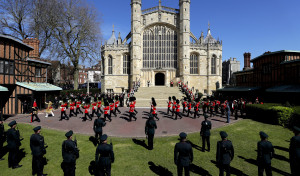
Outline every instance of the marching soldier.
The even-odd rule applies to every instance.
[[[107,100],[104,100],[104,107],[105,105],[104,110],[104,116],[105,122],[107,117],[110,121],[111,123],[112,120],[109,114],[108,115],[109,109],[110,109],[109,104]]]
[[[36,121],[40,122],[40,120],[38,116],[37,115],[38,111],[37,113],[38,109],[37,104],[35,99],[33,104],[31,118],[31,123],[36,120]],[[36,117],[36,119],[32,119],[35,117]]]
[[[188,98],[184,97],[184,100],[182,104],[183,105],[183,109],[182,114],[188,111],[186,109],[187,107],[187,99]]]
[[[86,105],[84,106],[85,112],[84,111],[85,115],[86,116],[84,116],[82,121],[86,121],[87,120],[87,116],[92,122],[92,117],[90,116],[89,111],[90,105]]]
[[[173,118],[176,108],[176,97],[174,96],[172,96],[173,101],[172,112],[172,116]]]
[[[61,116],[59,121],[63,121],[61,120],[64,119],[69,120],[69,117],[67,116],[65,111],[66,111],[65,107],[66,109],[66,104],[62,104],[60,108],[61,108]]]
[[[114,111],[115,109],[114,114],[116,114],[117,110],[120,115],[121,113],[121,112],[118,108],[120,103],[119,98],[117,95],[115,98],[116,102],[115,100],[115,107]]]
[[[257,154],[258,172],[258,176],[263,176],[264,170],[266,171],[266,175],[268,176],[272,176],[271,164],[271,160],[274,155],[274,149],[272,143],[267,140],[268,136],[267,134],[261,131],[259,134],[261,139],[262,140],[257,143]]]
[[[168,115],[171,110],[171,105],[172,103],[171,98],[170,96],[168,102],[167,100],[168,106],[167,113]]]
[[[19,148],[21,145],[21,140],[23,140],[24,139],[20,139],[20,135],[19,130],[16,130],[16,126],[17,124],[15,120],[14,120],[8,124],[11,128],[7,131],[7,147],[9,152],[8,161],[9,168],[15,169],[16,168],[22,167],[22,165],[19,165],[17,159],[17,155],[19,152]]]
[[[3,122],[0,118],[0,161],[5,159],[2,158],[3,144],[4,143],[6,139],[4,125],[3,126]]]
[[[190,143],[187,143],[186,136],[187,138],[187,134],[183,132],[179,134],[180,139],[180,143],[176,143],[174,151],[174,161],[177,166],[177,170],[178,176],[181,176],[183,172],[183,168],[185,171],[185,176],[189,176],[189,167],[191,162],[192,164],[193,160],[193,152],[192,147]]]
[[[211,123],[208,119],[208,115],[206,114],[204,114],[204,116],[205,120],[203,122],[202,120],[201,127],[200,135],[202,138],[202,152],[206,151],[205,150],[205,140],[207,144],[207,149],[209,153],[210,149],[210,135]]]
[[[153,149],[153,142],[155,131],[156,128],[157,130],[157,126],[155,121],[153,117],[153,115],[150,115],[148,120],[146,122],[145,129],[145,133],[147,137],[148,141],[148,149],[151,150]]]
[[[194,107],[194,112],[195,110],[194,115],[194,119],[198,118],[200,116],[198,114],[200,102],[199,98],[198,98],[194,101],[196,101],[196,103]]]
[[[294,132],[295,136],[291,138],[290,142],[289,153],[290,164],[291,172],[292,176],[296,176],[300,175],[300,128],[295,126],[294,127]]]
[[[92,117],[94,117],[95,112],[96,114],[97,106],[97,102],[93,102],[95,103],[92,103],[92,114],[89,115]]]
[[[180,106],[178,98],[176,101],[176,108],[175,112],[176,110],[175,115],[175,120],[177,120],[177,116],[181,117],[179,118],[182,119],[182,117],[180,113]]]
[[[49,103],[45,102],[45,104],[49,105],[48,106],[46,110],[45,118],[46,117],[47,118],[50,113],[53,117],[54,115],[53,110],[52,103],[50,100]]]
[[[32,175],[38,174],[36,175],[40,176],[44,176],[43,172],[44,166],[44,159],[43,157],[46,153],[46,148],[44,142],[44,137],[40,135],[41,130],[41,126],[38,126],[33,129],[35,133],[36,134],[32,134],[30,140],[30,146],[32,153]]]
[[[76,163],[76,159],[80,158],[79,157],[79,151],[77,147],[77,143],[76,138],[74,142],[72,139],[73,132],[71,129],[70,131],[65,134],[65,136],[68,138],[62,144],[62,153],[63,161],[61,165],[62,170],[63,168],[64,176],[75,176]]]
[[[114,110],[114,100],[112,99],[110,99],[110,106],[109,104],[110,108],[110,118],[112,113],[113,114],[114,114],[116,118],[117,116]]]
[[[230,174],[230,162],[233,160],[234,156],[234,149],[231,141],[227,139],[227,133],[221,130],[220,135],[222,139],[222,140],[217,142],[217,147],[216,160],[219,167],[219,175],[222,176],[224,175],[224,171],[225,171],[227,176],[231,175]]]
[[[69,117],[73,116],[73,115],[77,117],[77,113],[74,112],[75,106],[75,102],[71,103],[70,104],[70,110]]]
[[[76,104],[76,114],[79,114],[79,111],[82,115],[83,113],[80,108],[81,101],[77,101]]]
[[[95,159],[97,167],[98,168],[95,175],[98,176],[102,176],[106,175],[107,176],[111,176],[111,163],[115,162],[114,161],[114,155],[113,148],[112,144],[107,144],[107,137],[109,137],[105,134],[100,137],[101,142],[98,146],[96,150]],[[100,154],[100,158],[99,156]]]
[[[134,101],[134,97],[130,97],[130,103],[129,107],[130,107],[129,113],[130,115],[130,119],[128,120],[132,121],[132,118],[135,118],[136,121],[138,119],[135,117],[134,108],[135,108]]]
[[[190,97],[188,100],[188,109],[187,116],[185,117],[189,117],[189,114],[192,114],[191,110],[192,106],[192,103]]]
[[[100,99],[99,102],[96,104],[98,104],[97,107],[97,114],[102,113],[103,113],[102,109],[101,111],[102,103]]]
[[[100,118],[101,116],[102,115],[98,113],[97,116],[99,118],[95,119],[93,127],[93,129],[95,133],[95,137],[98,141],[102,135],[103,129],[102,131],[102,126],[103,128],[106,124],[104,120],[102,119],[104,118]]]

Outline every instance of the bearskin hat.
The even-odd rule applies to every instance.
[[[171,97],[167,98],[171,101]]]
[[[174,96],[171,97],[173,98],[171,99],[176,100],[176,97]]]

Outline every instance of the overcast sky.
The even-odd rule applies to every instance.
[[[191,32],[199,39],[202,30],[206,37],[209,21],[211,28],[211,32],[214,38],[219,39],[223,41],[223,60],[227,60],[231,57],[234,57],[241,61],[241,69],[243,66],[243,53],[248,52],[252,53],[251,58],[257,57],[267,51],[290,50],[300,50],[300,0],[191,0]],[[119,31],[123,40],[130,31],[131,19],[130,0],[87,0],[101,13],[102,23],[101,28],[104,40],[108,40],[112,32],[112,25],[114,24],[117,38]],[[179,0],[163,0],[161,5],[179,9]],[[142,9],[150,8],[158,5],[158,0],[142,0]]]

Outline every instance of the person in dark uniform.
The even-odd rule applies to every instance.
[[[96,164],[97,168],[95,175],[96,176],[111,176],[111,163],[115,162],[114,161],[114,155],[113,148],[112,144],[107,144],[107,135],[105,134],[100,137],[101,142],[98,146],[96,150],[95,157]],[[99,156],[100,154],[100,158]]]
[[[62,144],[62,151],[63,161],[61,165],[62,168],[64,173],[64,176],[75,176],[76,163],[76,159],[80,158],[79,157],[79,151],[77,147],[77,143],[76,139],[74,142],[72,139],[73,132],[71,129],[70,131],[65,134],[65,136],[68,138]]]
[[[18,130],[16,130],[16,126],[17,124],[15,120],[14,120],[8,124],[11,128],[7,131],[7,147],[9,152],[8,161],[9,168],[14,168],[12,169],[18,168],[23,166],[21,165],[19,165],[17,159],[17,155],[19,152],[19,148],[21,145],[21,140],[23,139],[20,139],[20,134]]]
[[[98,118],[94,120],[94,122],[93,129],[95,133],[95,137],[98,141],[102,135],[103,129],[102,131],[102,126],[103,128],[106,124],[104,119],[99,117],[101,117],[101,115],[99,112],[97,115]]]
[[[6,138],[5,133],[5,129],[3,123],[3,122],[0,118],[0,161],[5,159],[2,158],[3,144],[5,142]]]
[[[182,176],[183,170],[184,167],[185,175],[185,176],[189,176],[189,167],[191,162],[192,164],[193,160],[193,152],[192,147],[190,143],[187,143],[186,136],[187,138],[187,134],[183,132],[179,134],[180,139],[180,143],[176,143],[174,151],[174,161],[177,166],[177,170],[178,176]]]
[[[257,143],[257,154],[258,172],[258,176],[263,176],[264,170],[266,171],[266,175],[268,176],[272,176],[271,164],[271,160],[274,155],[274,149],[272,143],[267,140],[268,136],[267,134],[261,131],[259,134],[261,139],[262,140]]]
[[[44,142],[44,137],[40,135],[41,130],[41,126],[38,126],[33,129],[35,133],[31,135],[30,142],[30,146],[32,153],[32,175],[38,174],[36,175],[39,176],[43,176],[46,174],[43,174],[44,165],[44,163],[45,165],[43,156],[46,154],[46,148]]]
[[[55,109],[58,109],[59,105],[59,101],[57,97],[55,97],[54,102]]]
[[[22,107],[23,107],[23,114],[27,114],[28,112],[28,105],[27,100],[24,100]]]
[[[294,125],[293,129],[295,136],[291,138],[290,142],[289,153],[290,164],[291,172],[292,176],[299,176],[300,174],[300,128],[295,126]]]
[[[146,122],[145,127],[145,133],[148,139],[148,149],[151,150],[153,149],[153,142],[155,131],[156,128],[157,130],[157,126],[156,123],[152,114],[151,115],[150,113],[149,118]]]
[[[36,120],[38,122],[40,122],[40,120],[37,114],[38,112],[38,107],[37,106],[33,106],[32,109],[31,119],[31,123]],[[36,119],[33,118],[36,117]]]
[[[200,135],[202,138],[202,152],[206,151],[205,150],[205,140],[207,144],[207,149],[209,153],[210,150],[210,134],[211,136],[210,132],[211,126],[212,126],[210,121],[208,120],[208,116],[209,115],[205,114],[204,115],[205,120],[203,122],[202,120],[201,127]]]
[[[222,139],[222,140],[217,142],[217,146],[216,161],[218,165],[219,169],[219,176],[223,176],[224,175],[224,171],[226,171],[226,176],[230,176],[230,163],[233,159],[234,157],[234,149],[231,141],[227,139],[227,133],[221,130],[220,135]]]

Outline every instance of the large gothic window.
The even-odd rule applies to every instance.
[[[190,57],[190,74],[198,74],[198,55],[194,54],[191,54]]]
[[[146,29],[143,34],[143,68],[177,68],[177,32],[172,29],[165,26],[153,26],[153,27]]]
[[[130,56],[128,54],[124,54],[123,57],[123,74],[130,74]]]
[[[108,74],[112,74],[113,72],[113,60],[111,56],[109,56],[108,59]]]
[[[216,74],[216,61],[217,59],[215,55],[211,58],[211,74]]]

